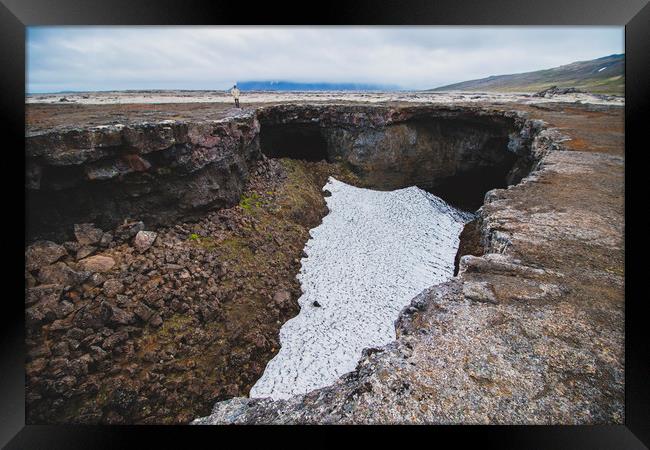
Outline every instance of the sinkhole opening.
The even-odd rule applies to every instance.
[[[324,160],[329,161],[327,149],[327,144],[320,127],[317,123],[300,123],[296,124],[268,124],[261,126],[260,133],[260,144],[262,152],[268,157],[275,158],[280,158],[285,157],[309,161],[319,161]]]
[[[263,154],[272,158],[286,157],[300,160],[338,162],[345,164],[363,181],[364,187],[379,190],[394,190],[411,186],[415,186],[434,194],[457,208],[467,211],[475,211],[483,204],[485,193],[491,189],[504,188],[520,180],[519,174],[526,172],[527,164],[521,153],[512,150],[511,139],[518,132],[513,120],[500,117],[462,115],[458,117],[422,116],[383,126],[342,124],[313,119],[309,122],[296,121],[293,117],[272,117],[260,120],[260,147]]]
[[[445,178],[430,186],[418,186],[443,199],[450,204],[465,211],[474,211],[481,207],[484,201],[485,193],[493,189],[507,188],[509,184],[509,175],[517,158],[512,154],[504,154],[503,160],[488,167],[473,168],[464,170]]]

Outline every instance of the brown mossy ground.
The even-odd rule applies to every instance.
[[[134,282],[125,281],[127,299],[119,306],[129,313],[145,303],[161,315],[162,324],[158,326],[139,321],[131,326],[106,327],[97,331],[85,330],[91,336],[127,331],[129,337],[107,353],[103,362],[91,360],[87,373],[76,375],[76,388],[55,392],[56,376],[39,358],[28,363],[27,389],[28,393],[27,415],[29,423],[125,423],[182,424],[209,413],[215,401],[247,394],[279,347],[279,328],[298,313],[297,299],[302,294],[296,276],[300,268],[300,259],[311,228],[316,227],[327,213],[322,188],[330,175],[357,186],[361,184],[354,174],[340,164],[264,159],[254,171],[238,206],[213,212],[198,222],[181,224],[159,231],[155,246],[143,255],[137,255],[127,243],[108,251],[118,263],[108,277],[126,281],[136,273]],[[51,348],[60,340],[68,341],[68,335],[47,325],[29,335],[29,348],[44,346]],[[94,299],[80,291],[77,305],[100,303],[101,289],[88,288]],[[83,345],[76,351],[65,355],[70,365],[87,351]],[[57,324],[64,330],[73,326]]]

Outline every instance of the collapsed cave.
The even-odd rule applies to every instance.
[[[347,164],[371,189],[392,190],[412,186],[417,186],[442,198],[454,206],[471,211],[478,209],[482,205],[486,191],[518,182],[530,164],[523,155],[518,140],[518,128],[513,119],[500,116],[466,114],[440,115],[423,113],[410,118],[379,125],[371,123],[348,123],[328,117],[297,116],[293,110],[277,108],[260,113],[260,151],[270,158],[286,157],[310,161],[322,160]]]
[[[322,134],[320,126],[316,123],[301,123],[293,124],[289,123],[287,124],[263,124],[260,128],[260,144],[262,152],[268,157],[275,158],[288,157],[294,159],[299,159],[309,161],[329,160],[327,148],[327,143]]]
[[[108,230],[128,218],[138,218],[151,227],[171,224],[180,219],[199,218],[209,210],[232,206],[237,203],[245,188],[251,167],[260,156],[341,163],[356,174],[366,187],[379,190],[391,190],[415,186],[437,195],[458,208],[472,212],[481,206],[487,191],[517,183],[531,168],[529,122],[515,114],[477,108],[428,105],[405,107],[342,105],[275,105],[251,111],[248,115],[215,122],[140,124],[124,127],[113,126],[37,133],[27,139],[26,193],[28,204],[27,242],[42,238],[58,240],[70,239],[73,223],[93,222]]]
[[[297,311],[296,295],[275,296],[295,289],[299,260],[313,224],[304,222],[306,217],[321,219],[327,212],[321,190],[327,173],[341,180],[353,171],[350,181],[377,190],[392,190],[416,185],[463,209],[474,210],[481,205],[487,190],[515,183],[531,168],[529,122],[515,115],[477,109],[424,106],[405,108],[329,105],[276,105],[222,121],[161,123],[52,131],[27,137],[27,241],[43,237],[61,242],[72,237],[73,223],[93,222],[105,232],[128,218],[145,222],[147,229],[162,233],[157,242],[166,244],[138,257],[149,260],[137,265],[118,264],[109,274],[128,286],[119,303],[132,314],[142,301],[159,313],[164,326],[158,330],[138,319],[132,330],[145,330],[156,336],[181,317],[211,338],[190,344],[196,354],[211,355],[215,339],[224,339],[224,359],[206,360],[205,365],[219,370],[223,386],[218,389],[218,400],[246,394],[276,350],[279,328]],[[256,182],[268,176],[270,194],[278,194],[276,182],[292,190],[276,199],[283,208],[269,208],[268,214],[280,214],[264,223],[280,226],[271,235],[233,221],[229,211],[214,222],[206,212],[236,206]],[[156,394],[147,403],[173,405],[177,411],[172,420],[188,421],[189,406],[179,403],[190,396],[193,416],[208,413],[215,395],[215,378],[206,377],[201,364],[189,372],[199,390],[184,389],[184,397]],[[101,313],[100,305],[115,305],[117,297],[106,297],[102,287],[73,287],[75,303]],[[192,277],[181,278],[181,262],[192,276],[204,267],[215,270],[209,278],[220,302],[206,302],[212,295]],[[480,246],[477,226],[464,230],[456,259]],[[145,418],[137,407],[122,412],[123,420],[170,420],[169,405]],[[287,163],[286,157],[305,161],[326,161],[336,164],[299,163],[297,173],[277,168]],[[39,401],[46,417],[68,418],[51,407],[52,398]],[[128,244],[92,250],[125,255],[134,248]],[[229,236],[228,245],[214,245],[211,232],[216,229]],[[97,409],[96,392],[79,393],[87,398],[84,407]],[[190,238],[194,229],[188,223],[198,219],[197,236],[207,235],[205,245]],[[169,280],[162,289],[141,281],[162,276]],[[75,269],[80,252],[70,250],[65,262]],[[253,286],[257,293],[242,289],[249,275],[261,284]],[[266,263],[280,256],[286,264],[272,264],[274,272],[263,272]],[[39,325],[33,325],[35,348],[41,338]],[[238,269],[229,264],[240,256],[247,263]],[[169,289],[165,299],[144,297]],[[243,303],[258,316],[240,313]],[[232,208],[234,217],[248,213],[241,208]],[[160,373],[176,373],[170,362]],[[48,335],[63,339],[67,330]],[[90,368],[93,376],[102,371],[100,366]],[[125,354],[129,361],[138,361],[139,356]],[[38,409],[31,405],[31,417],[37,417]],[[161,225],[172,225],[173,230],[156,229]],[[118,331],[127,326],[108,324]],[[252,364],[242,365],[251,354]],[[230,266],[222,271],[221,260]],[[76,248],[71,240],[67,247]]]

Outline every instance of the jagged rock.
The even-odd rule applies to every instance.
[[[154,314],[149,321],[150,324],[156,328],[161,326],[163,322],[163,321],[160,315],[158,314]]]
[[[540,161],[532,165],[536,168],[522,183],[486,196],[486,202],[479,211],[481,256],[462,256],[458,277],[425,290],[403,310],[395,325],[397,338],[378,353],[365,353],[354,369],[331,386],[281,400],[236,398],[217,403],[210,416],[193,423],[283,424],[308,423],[536,424],[553,423],[575,424],[624,423],[624,259],[623,132],[622,125],[610,134],[604,152],[562,151],[561,140],[554,133],[539,131],[529,152]],[[595,148],[601,143],[596,131],[614,118],[620,121],[622,112],[571,109],[579,119],[567,119],[564,108],[554,107],[547,116],[563,126],[562,133],[573,133]],[[575,142],[576,150],[586,144]]]
[[[82,245],[94,245],[98,243],[101,239],[104,232],[91,223],[84,223],[80,224],[74,224],[74,234],[78,242]]]
[[[154,311],[150,308],[147,306],[143,304],[138,304],[135,309],[134,311],[135,315],[145,322],[149,321],[150,318],[154,315]]]
[[[133,323],[135,318],[133,314],[124,310],[105,301],[100,304],[100,314],[102,318],[105,323],[107,322],[119,325],[127,325]]]
[[[614,175],[622,165],[622,157],[585,152],[554,152],[537,183],[532,176],[516,188],[499,190],[486,201],[482,234],[489,251],[506,253],[468,261],[458,281],[429,290],[403,312],[396,326],[397,340],[379,352],[366,352],[356,369],[333,386],[309,395],[277,402],[246,398],[244,409],[232,408],[227,416],[221,403],[210,420],[252,423],[384,423],[389,422],[468,423],[597,423],[622,421],[622,327],[622,282],[617,270],[623,246],[616,240],[621,206],[610,194],[621,186]],[[126,293],[114,301],[122,311],[133,311],[147,299],[157,311],[149,309],[152,328],[169,319],[174,338],[169,352],[156,349],[145,354],[152,366],[139,373],[130,366],[143,355],[131,347],[139,342],[126,325],[102,322],[99,306],[104,298],[100,279],[85,283],[71,325],[68,317],[48,325],[50,343],[65,338],[73,358],[51,358],[51,351],[38,335],[40,327],[28,327],[30,349],[48,364],[29,385],[28,412],[31,422],[68,421],[73,408],[81,421],[108,422],[94,395],[66,397],[76,389],[115,391],[109,380],[128,372],[134,378],[145,377],[140,393],[147,401],[136,400],[127,411],[109,418],[137,424],[189,420],[187,411],[207,408],[206,398],[242,395],[248,383],[265,370],[264,354],[277,350],[277,329],[288,317],[271,303],[261,323],[269,329],[260,333],[228,331],[242,322],[225,322],[223,351],[229,353],[238,345],[244,349],[233,353],[233,370],[218,373],[224,382],[216,388],[187,367],[184,372],[201,383],[198,401],[183,382],[170,382],[169,373],[183,370],[179,360],[202,346],[214,346],[213,336],[198,320],[201,305],[213,296],[247,305],[246,295],[266,298],[281,289],[299,292],[269,278],[266,267],[246,273],[225,257],[223,267],[206,258],[206,250],[186,239],[193,231],[220,240],[222,230],[240,231],[245,222],[230,217],[198,224],[186,223],[174,230],[158,230],[161,240],[142,256],[128,246],[114,246],[111,253],[119,263],[113,276],[124,282]],[[108,206],[97,203],[95,210],[107,209],[108,222],[116,224],[126,215],[142,218],[149,226],[179,217],[174,215],[193,200],[195,211],[228,203],[205,203],[225,194],[202,190],[199,194],[178,200],[192,185],[174,186],[168,198],[175,201],[158,209],[156,188],[167,185],[164,179],[201,164],[201,148],[182,148],[183,129],[176,128],[156,141],[156,124],[149,135],[124,138],[144,149],[148,143],[160,142],[161,153],[149,159],[157,164],[143,173],[130,172],[126,182],[136,184],[118,214],[112,205],[121,204],[119,178],[106,179]],[[85,162],[108,157],[123,142],[120,131],[60,133],[45,145],[28,144],[35,161],[45,160],[45,173],[56,174],[55,160],[66,166],[74,159],[83,174]],[[344,111],[348,121],[373,130],[408,117],[397,108],[372,115],[352,107]],[[470,301],[463,296],[463,282],[488,282],[494,289],[498,304]],[[532,134],[521,139],[523,149],[532,139],[558,146],[549,133]],[[71,362],[85,351],[94,359],[83,377],[83,366]],[[67,144],[75,134],[98,140],[96,146]],[[27,188],[48,192],[54,185],[49,176]],[[238,276],[269,279],[269,285],[251,287]],[[317,113],[333,115],[332,129],[346,121],[331,107]],[[209,136],[210,126],[193,134],[209,133],[193,140],[207,144],[224,136]],[[60,382],[55,396],[53,384],[65,376],[77,377],[72,390]],[[228,175],[246,177],[246,164],[238,162]],[[220,183],[225,178],[213,179],[222,191],[235,192],[239,186]],[[170,161],[171,173],[157,175],[160,161]],[[275,244],[252,241],[249,248],[262,251]],[[174,313],[193,321],[176,329]],[[270,159],[272,177],[287,178]],[[397,132],[417,141],[416,133],[406,127]],[[147,334],[157,332],[138,322],[137,328]],[[298,117],[307,120],[314,110],[306,108]],[[73,325],[84,334],[67,335]],[[235,286],[224,290],[219,277]],[[369,150],[371,141],[363,138],[360,146]],[[288,267],[287,272],[300,268],[299,261]],[[346,141],[354,134],[347,130],[341,140]],[[575,198],[579,208],[565,204]],[[601,113],[590,111],[589,122]],[[116,368],[116,357],[127,360]],[[85,149],[66,154],[65,148]],[[78,198],[66,191],[62,198]],[[572,265],[575,271],[560,277]],[[292,241],[292,258],[298,255]],[[236,131],[241,124],[227,124]],[[98,220],[94,216],[75,221]],[[117,354],[108,354],[102,344]],[[147,208],[155,218],[147,218]]]
[[[109,279],[104,282],[103,287],[103,292],[107,297],[112,298],[124,292],[124,285],[121,281],[114,279]]]
[[[326,141],[326,148],[311,149],[322,159],[334,159],[350,165],[365,182],[382,189],[393,189],[412,185],[414,179],[425,188],[434,188],[461,174],[510,165],[518,152],[503,152],[503,143],[512,141],[514,147],[526,147],[530,140],[520,134],[526,121],[517,113],[498,111],[487,112],[481,108],[420,105],[416,108],[358,105],[277,105],[238,117],[209,123],[174,123],[136,124],[118,128],[110,126],[79,131],[54,130],[29,136],[27,144],[27,168],[30,173],[43,169],[62,172],[61,177],[52,176],[31,185],[39,187],[30,191],[33,206],[29,236],[61,235],[71,216],[57,212],[58,205],[69,202],[93,206],[76,209],[79,219],[88,220],[101,215],[103,228],[114,227],[127,216],[143,218],[150,227],[172,223],[175,219],[196,217],[207,208],[231,206],[239,202],[246,180],[257,172],[266,173],[263,166],[254,166],[260,155],[260,127],[267,127],[267,152],[273,155],[275,143],[294,143],[291,126],[307,134],[314,133]],[[99,179],[106,183],[102,196],[90,195]],[[117,231],[115,238],[126,242],[143,228],[131,234]],[[76,167],[77,176],[63,176],[66,167]],[[159,162],[154,169],[144,157],[149,154]],[[116,151],[125,147],[134,150],[129,155]],[[482,202],[483,191],[475,192],[476,201]]]
[[[153,244],[157,237],[156,233],[152,231],[139,231],[135,236],[133,244],[138,252],[143,253],[147,251]]]
[[[556,86],[552,86],[540,91],[532,95],[534,97],[552,97],[556,95],[561,95],[571,93],[583,93],[583,91],[574,87],[570,87],[560,88]]]
[[[36,279],[29,271],[25,270],[25,287],[28,288],[35,287],[37,283]]]
[[[32,325],[47,322],[51,322],[55,320],[64,318],[74,310],[74,305],[67,301],[60,301],[54,292],[52,295],[44,296],[33,306],[25,310],[25,315],[27,324]]]
[[[110,406],[124,412],[128,410],[132,406],[135,401],[137,397],[137,391],[130,389],[121,387],[111,392],[109,397],[108,402]]]
[[[82,247],[82,245],[76,241],[67,241],[63,243],[63,245],[69,254],[76,254],[78,250]]]
[[[50,241],[38,241],[28,247],[25,253],[25,265],[27,269],[31,271],[40,269],[41,267],[55,263],[57,261],[67,254],[66,249],[62,246]]]
[[[90,308],[89,305],[85,305],[76,312],[73,318],[72,323],[77,327],[84,329],[98,329],[102,327],[105,322],[100,313],[99,309],[95,308]],[[97,337],[95,336],[90,336],[86,338],[93,342]]]
[[[100,240],[99,245],[104,248],[109,246],[113,240],[113,234],[109,232],[105,232],[102,236]]]
[[[96,255],[80,260],[79,264],[85,271],[92,272],[97,272],[102,273],[107,272],[111,270],[115,264],[114,259],[110,257],[102,255]]]
[[[114,235],[114,239],[124,242],[128,241],[132,238],[138,234],[138,232],[143,231],[145,227],[144,223],[141,221],[132,221],[130,222],[126,222],[121,225],[115,230]]]
[[[259,156],[259,123],[253,113],[247,113],[231,120],[190,123],[140,124],[116,125],[86,129],[82,131],[52,130],[28,136],[27,149],[27,177],[31,203],[30,234],[60,238],[73,223],[93,220],[98,216],[102,217],[101,227],[107,229],[115,227],[127,217],[143,217],[149,226],[168,224],[183,217],[198,216],[208,207],[233,205],[237,203],[248,175],[249,168]],[[70,208],[75,214],[55,214],[63,200],[88,207]],[[100,196],[94,188],[99,183],[106,183]],[[44,171],[55,175],[46,178],[38,175]],[[129,241],[134,234],[115,239]],[[74,172],[65,170],[74,166]],[[127,155],[122,149],[130,149]]]
[[[106,350],[111,350],[128,339],[128,333],[125,331],[120,331],[113,334],[106,338],[102,344],[102,348]]]
[[[25,299],[26,305],[30,306],[43,301],[54,302],[58,302],[63,291],[64,285],[60,284],[45,284],[39,286],[27,289]]]
[[[85,173],[88,180],[93,181],[101,180],[102,181],[108,180],[134,172],[143,172],[151,168],[151,164],[143,158],[134,154],[121,155],[123,156],[111,161],[101,161],[89,164],[85,169]]]
[[[89,245],[84,245],[76,251],[76,260],[80,260],[87,257],[91,255],[96,251],[96,247]]]
[[[54,356],[66,356],[69,354],[70,350],[68,343],[64,341],[60,341],[62,342],[55,343],[52,348],[52,352]]]
[[[81,283],[91,275],[87,272],[79,272],[74,270],[66,264],[62,262],[57,262],[55,264],[41,268],[38,273],[37,279],[42,284],[60,284],[66,286],[73,286]]]
[[[28,351],[28,355],[31,359],[35,359],[43,357],[48,357],[51,355],[51,351],[49,345],[45,344],[39,346],[33,347]]]
[[[88,278],[87,283],[91,286],[97,286],[101,285],[105,282],[105,278],[102,274],[98,273],[94,273]]]

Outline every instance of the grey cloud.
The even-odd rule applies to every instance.
[[[159,88],[220,89],[228,87],[233,81],[274,79],[311,82],[358,82],[397,85],[407,89],[420,89],[489,75],[535,70],[623,51],[623,27],[298,27],[30,27],[28,34],[28,91],[127,89]]]

